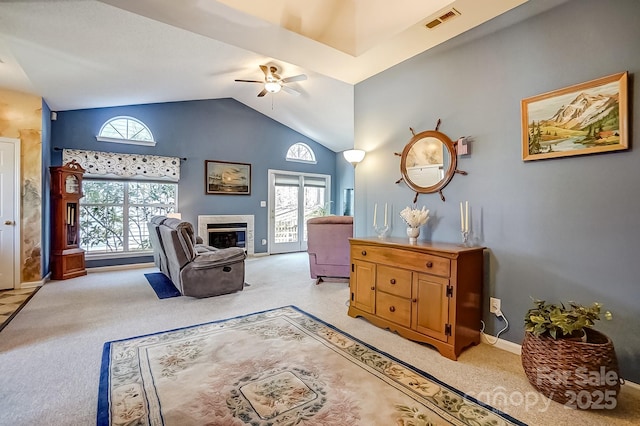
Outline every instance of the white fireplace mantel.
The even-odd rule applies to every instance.
[[[254,254],[254,215],[198,215],[198,235],[204,239],[208,234],[207,224],[246,223],[247,223],[246,245],[247,255],[252,257]]]

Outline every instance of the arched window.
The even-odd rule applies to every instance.
[[[110,119],[104,123],[96,137],[97,141],[142,145],[151,146],[155,146],[156,143],[150,130],[143,122],[132,117],[126,116],[119,116]]]
[[[291,161],[307,163],[316,164],[317,162],[313,150],[307,145],[301,142],[299,142],[292,145],[288,150],[286,156],[286,161]]]

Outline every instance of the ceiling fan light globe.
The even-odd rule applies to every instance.
[[[264,89],[271,93],[276,93],[280,91],[281,89],[281,85],[277,82],[266,82],[264,87],[266,88]]]

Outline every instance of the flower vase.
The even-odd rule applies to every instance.
[[[409,241],[412,245],[417,243],[417,239],[420,233],[420,228],[418,227],[407,227],[407,236],[409,237]]]

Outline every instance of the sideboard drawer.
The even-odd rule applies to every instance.
[[[381,264],[386,264],[444,277],[449,277],[451,264],[449,259],[433,255],[405,249],[353,244],[351,248],[351,258],[358,259]]]
[[[381,318],[385,319],[406,327],[410,327],[411,323],[411,299],[406,299],[401,297],[388,294],[381,292],[377,292],[376,299],[376,315]]]
[[[412,272],[409,270],[401,269],[384,265],[379,265],[377,269],[377,274],[376,281],[378,290],[405,298],[410,298],[411,294]]]

